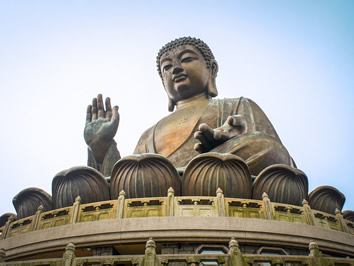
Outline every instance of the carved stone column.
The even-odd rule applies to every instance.
[[[34,231],[38,229],[39,222],[40,220],[40,216],[44,209],[43,205],[40,205],[37,210],[37,211],[34,216],[34,218],[32,224],[32,230]]]
[[[239,248],[238,242],[237,242],[233,237],[229,243],[229,251],[228,255],[229,255],[228,265],[231,266],[241,266],[245,265],[244,258],[243,260],[242,254]]]
[[[316,242],[311,241],[309,244],[309,248],[310,252],[309,256],[312,257],[313,262],[312,265],[315,266],[321,266],[325,265],[324,262],[322,254],[319,250],[319,248]]]
[[[1,236],[1,239],[5,239],[7,236],[9,232],[11,224],[15,219],[15,217],[11,215],[8,219],[8,220],[5,225],[4,229]]]
[[[69,243],[66,247],[65,250],[66,250],[64,254],[63,253],[64,266],[72,266],[75,258],[75,245],[73,243]]]
[[[158,263],[156,255],[156,245],[152,238],[151,238],[147,241],[146,245],[144,261],[143,265],[146,266],[154,266],[158,265]]]
[[[304,209],[304,213],[306,221],[309,225],[315,225],[315,218],[311,208],[310,207],[307,200],[304,199],[302,203]]]
[[[273,210],[272,204],[269,198],[267,193],[264,192],[262,195],[263,200],[264,204],[264,206],[265,218],[269,220],[273,220],[274,219]]]
[[[167,207],[167,215],[170,216],[174,216],[174,190],[171,186],[168,190],[168,194]]]
[[[223,192],[219,187],[216,192],[216,205],[218,216],[226,216],[226,212],[224,196]]]
[[[340,210],[338,209],[335,210],[337,220],[338,220],[340,226],[342,231],[348,233],[349,233],[349,230],[345,221],[342,215]]]
[[[126,194],[123,189],[122,191],[120,191],[117,203],[117,219],[122,219],[123,217],[125,196]]]
[[[77,196],[73,205],[72,214],[72,216],[71,223],[75,224],[77,222],[79,214],[81,202],[81,197],[79,196]]]

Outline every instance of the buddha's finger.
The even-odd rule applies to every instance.
[[[202,153],[206,152],[205,148],[204,147],[201,143],[196,143],[194,146],[194,150],[198,152],[198,153]]]
[[[97,98],[93,98],[92,103],[92,121],[97,120]]]
[[[231,126],[236,126],[236,124],[237,122],[235,117],[231,116],[230,115],[227,119],[227,124]]]
[[[106,97],[105,102],[106,109],[106,113],[105,117],[110,120],[112,115],[112,111],[111,102],[109,97]]]
[[[117,131],[119,123],[119,118],[118,107],[117,105],[113,107],[111,120],[110,120],[113,125],[114,123],[114,127],[116,127],[115,131]]]
[[[105,111],[104,110],[103,101],[102,94],[98,94],[97,99],[97,106],[98,114],[98,118],[104,118]]]
[[[86,113],[86,124],[90,123],[92,120],[92,105],[88,105]]]
[[[214,131],[211,127],[204,123],[202,123],[201,125],[200,123],[199,129],[205,136],[209,142],[213,142],[215,141],[214,136]]]
[[[227,118],[227,122],[230,126],[237,127],[242,127],[242,128],[246,127],[246,123],[244,118],[243,117],[238,115],[233,115],[235,116],[230,116]]]
[[[113,109],[112,113],[111,122],[116,122],[118,125],[119,121],[119,111],[118,113],[119,108],[118,106],[114,106]]]
[[[242,117],[236,116],[230,116],[227,118],[227,122],[230,126],[235,127],[239,127],[243,125],[241,124],[245,121],[244,120]]]
[[[208,138],[205,136],[204,132],[200,131],[196,131],[194,134],[194,138],[200,141],[203,146],[204,146],[205,150],[209,150],[212,149],[212,145],[211,144],[209,140],[208,142]]]

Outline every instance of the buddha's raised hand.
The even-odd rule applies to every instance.
[[[195,138],[201,142],[196,144],[195,144],[194,148],[197,152],[202,153],[207,152],[218,146],[223,143],[232,138],[238,136],[247,132],[247,124],[243,116],[239,115],[234,115],[228,117],[225,123],[220,127],[213,129],[207,124],[203,123],[199,125],[199,131],[196,131],[194,135]]]
[[[84,138],[92,153],[98,163],[102,162],[107,151],[110,146],[114,141],[113,139],[117,131],[119,123],[119,119],[118,106],[114,106],[112,110],[110,99],[109,97],[106,98],[104,107],[102,95],[100,93],[97,97],[92,99],[92,104],[87,107],[86,123],[84,131]]]

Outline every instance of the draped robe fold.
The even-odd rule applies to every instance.
[[[233,138],[211,150],[211,152],[228,153],[234,154],[245,160],[250,169],[252,175],[256,175],[267,166],[274,164],[283,164],[292,165],[292,161],[288,152],[281,142],[273,126],[262,110],[252,100],[241,97],[233,99],[214,99],[210,101],[207,107],[191,129],[191,133],[185,137],[180,146],[176,147],[173,151],[166,156],[176,167],[185,167],[192,158],[199,154],[194,150],[194,145],[199,142],[194,137],[194,133],[198,130],[198,126],[202,123],[206,123],[212,128],[216,128],[222,126],[228,117],[234,115],[241,115],[245,118],[247,126],[247,132]],[[134,152],[135,154],[146,153],[160,153],[156,148],[156,144],[159,140],[156,131],[157,126],[163,130],[163,125],[159,124],[161,121],[145,131],[142,135],[138,143]]]

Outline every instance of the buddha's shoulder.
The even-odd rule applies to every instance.
[[[253,103],[255,102],[251,99],[246,97],[240,96],[242,97],[234,98],[222,98],[212,99],[210,102],[210,104],[214,105],[221,104],[229,104],[241,102],[242,103],[246,103],[248,102]]]
[[[210,106],[217,107],[215,106],[220,106],[224,105],[225,106],[244,105],[248,105],[251,107],[256,107],[257,109],[258,105],[251,99],[246,97],[240,96],[242,97],[234,98],[228,98],[212,99],[210,102]]]
[[[262,115],[263,113],[260,107],[252,100],[248,98],[244,97],[240,97],[238,98],[232,98],[214,99],[211,101],[209,107],[207,111],[207,114],[214,113],[218,114],[220,116],[237,114],[249,116],[248,115],[254,116],[255,115]]]

